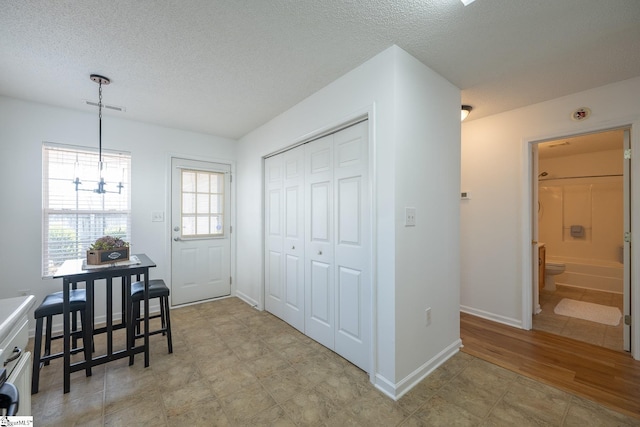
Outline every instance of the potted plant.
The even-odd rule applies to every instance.
[[[110,264],[119,261],[124,261],[129,260],[129,243],[120,238],[109,236],[103,236],[96,240],[87,251],[87,264],[92,265]]]

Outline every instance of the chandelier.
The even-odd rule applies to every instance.
[[[109,184],[104,179],[103,172],[106,166],[102,159],[102,109],[103,105],[102,100],[102,86],[110,84],[110,79],[101,75],[91,74],[90,79],[99,84],[99,100],[98,104],[99,112],[98,119],[99,117],[99,153],[98,176],[97,188],[91,189],[78,188],[82,183],[77,175],[73,182],[76,191],[91,191],[98,194],[111,193],[116,193],[121,194],[122,188],[124,187],[121,180],[117,185],[118,191],[109,191],[105,190],[105,186]]]

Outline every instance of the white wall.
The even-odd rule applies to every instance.
[[[0,170],[2,210],[3,237],[5,244],[0,255],[0,270],[2,274],[0,285],[0,298],[15,297],[18,289],[30,289],[39,303],[46,294],[62,289],[61,280],[41,279],[41,256],[42,142],[53,142],[97,148],[97,113],[78,111],[0,97]],[[169,152],[197,158],[215,158],[235,160],[235,144],[233,140],[137,122],[106,114],[103,118],[103,148],[129,151],[132,156],[132,253],[146,253],[158,266],[151,270],[151,277],[169,280],[170,260],[167,243],[170,239],[167,206],[169,195],[168,162]],[[152,211],[165,211],[165,222],[151,222]],[[96,316],[105,315],[98,304]]]
[[[527,192],[532,180],[528,149],[529,142],[546,140],[632,124],[632,147],[636,154],[632,161],[632,176],[640,176],[640,102],[640,78],[635,78],[489,117],[462,123],[462,190],[471,192],[471,199],[462,203],[461,216],[462,253],[461,304],[463,310],[495,320],[518,326],[523,323],[523,282],[529,280],[530,225],[532,218]],[[632,296],[639,292],[640,255],[637,251],[633,256]],[[570,112],[579,107],[590,107],[593,115],[583,122],[571,121]],[[634,216],[638,219],[640,211],[640,189],[636,186],[632,190]],[[635,239],[640,239],[640,224],[631,227]],[[634,303],[640,308],[640,298]]]
[[[376,292],[374,296],[374,344],[376,385],[392,396],[397,396],[429,367],[428,363],[447,348],[451,354],[456,351],[459,334],[457,323],[447,323],[452,318],[457,319],[459,281],[457,274],[459,253],[457,210],[459,162],[459,90],[394,45],[240,140],[237,153],[238,174],[237,239],[238,243],[237,294],[258,307],[263,307],[263,246],[256,242],[263,242],[262,157],[303,140],[314,134],[338,125],[358,115],[368,113],[370,118],[370,137],[373,141],[374,238],[375,242],[374,269]],[[409,231],[400,226],[405,206],[418,207],[420,225]],[[435,310],[432,329],[425,329],[424,310],[428,304],[441,307]],[[439,251],[433,258],[422,256],[437,252],[423,250],[430,234]],[[440,187],[435,185],[436,175],[444,170],[451,181]],[[434,279],[425,284],[423,279],[431,275]]]
[[[452,347],[458,348],[459,329],[460,237],[459,233],[460,215],[460,106],[459,89],[448,83],[440,76],[409,55],[397,57],[396,80],[395,192],[396,274],[396,379],[409,379],[414,370],[421,372],[428,371],[441,352],[448,354]],[[405,207],[416,207],[416,227],[404,227]],[[426,327],[425,310],[431,308],[431,325]],[[381,158],[381,165],[386,162]]]

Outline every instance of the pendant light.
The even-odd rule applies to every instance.
[[[98,175],[98,181],[97,188],[93,189],[86,189],[78,188],[82,183],[77,176],[74,181],[76,191],[92,191],[98,194],[111,193],[116,193],[121,194],[123,185],[121,180],[117,185],[118,191],[109,191],[105,190],[105,186],[109,184],[105,182],[103,175],[105,164],[102,160],[102,105],[103,107],[102,98],[102,86],[110,84],[110,79],[101,75],[91,74],[89,78],[100,86],[98,91],[99,97],[98,107],[99,109],[99,152]]]

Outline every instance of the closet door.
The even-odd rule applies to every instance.
[[[265,309],[298,329],[304,332],[304,161],[304,147],[301,146],[265,160],[265,298]]]
[[[334,172],[333,176],[335,193],[335,251],[334,256],[335,276],[335,351],[356,365],[368,372],[370,364],[371,275],[370,206],[368,175],[368,122],[363,122],[334,134]]]
[[[334,350],[335,336],[334,328],[335,322],[334,263],[334,246],[333,223],[334,219],[333,196],[333,134],[305,145],[305,209],[306,213],[305,224],[306,241],[305,250],[305,334],[329,348]]]
[[[304,265],[305,261],[304,216],[304,145],[281,154],[284,158],[284,202],[283,206],[284,218],[283,257],[284,261],[283,288],[284,293],[283,308],[283,319],[302,332],[304,332]]]
[[[283,271],[284,217],[282,213],[284,180],[283,163],[284,157],[280,155],[265,159],[265,278],[265,309],[278,317],[283,318]]]

